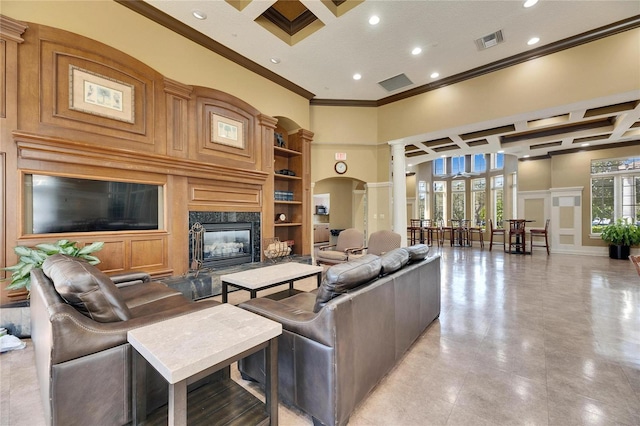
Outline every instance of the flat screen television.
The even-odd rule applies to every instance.
[[[158,185],[124,182],[95,180],[33,174],[25,176],[25,233],[30,234],[60,233],[106,231],[156,230],[162,222],[162,186]]]

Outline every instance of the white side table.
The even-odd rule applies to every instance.
[[[134,349],[134,404],[134,425],[143,420],[146,415],[145,401],[146,364],[141,357],[147,360],[169,383],[169,425],[187,425],[187,385],[211,374],[254,352],[266,348],[266,371],[267,375],[265,391],[266,409],[271,425],[278,425],[277,358],[277,338],[282,332],[281,324],[228,304],[224,304],[128,331],[127,337]]]

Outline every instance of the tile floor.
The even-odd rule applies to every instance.
[[[630,262],[598,257],[535,253],[531,256],[507,255],[499,249],[448,248],[431,250],[442,253],[442,314],[419,339],[401,361],[352,415],[350,425],[640,425],[640,279]],[[29,340],[27,349],[4,354],[0,358],[0,425],[43,425],[41,404],[38,397],[32,348]],[[281,425],[312,425],[311,419],[296,409],[282,405],[279,413]],[[234,292],[230,301],[234,303],[249,296],[247,292]],[[260,395],[255,385],[240,381],[251,391]],[[313,281],[301,284],[313,289]]]

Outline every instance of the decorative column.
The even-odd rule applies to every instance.
[[[392,203],[393,209],[393,231],[401,235],[401,246],[407,246],[407,231],[406,208],[406,185],[404,145],[402,142],[399,141],[389,142],[392,150],[392,165],[393,199]]]

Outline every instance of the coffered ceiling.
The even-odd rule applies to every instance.
[[[546,54],[640,26],[640,2],[631,0],[541,0],[531,8],[524,8],[524,0],[488,1],[366,0],[130,0],[116,1],[309,99],[312,105],[347,105],[378,106]],[[515,155],[536,157],[578,148],[591,149],[601,144],[624,143],[639,139],[640,75],[638,93],[630,94],[542,111],[489,123],[471,123],[467,126],[426,135],[407,135],[407,156],[417,162],[444,155],[502,150]],[[381,19],[377,25],[368,24],[374,14]],[[533,36],[541,39],[536,45],[526,44]],[[420,54],[412,54],[413,48],[421,48]],[[354,74],[361,74],[360,80],[354,80]]]
[[[477,123],[423,135],[416,135],[406,138],[405,153],[408,164],[415,164],[443,156],[452,156],[486,152],[503,152],[514,155],[521,159],[539,159],[579,151],[607,148],[626,145],[637,146],[640,155],[640,91],[614,96],[605,99],[596,99],[573,105],[556,107],[543,111],[536,111],[517,116],[507,117],[487,123]]]

